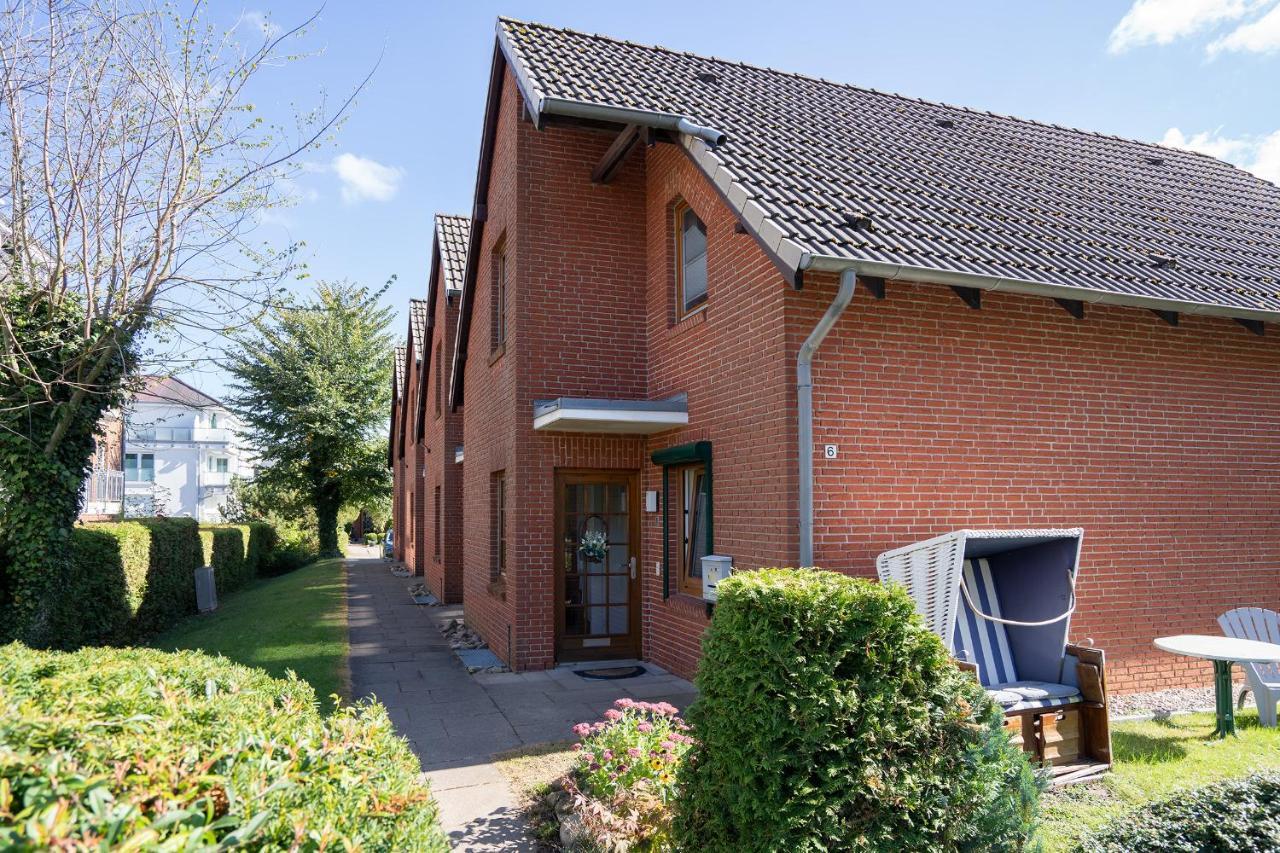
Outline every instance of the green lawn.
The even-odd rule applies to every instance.
[[[198,649],[263,669],[280,677],[289,669],[313,686],[324,709],[330,708],[329,695],[336,693],[348,699],[345,573],[342,559],[322,560],[277,578],[262,579],[221,599],[215,613],[189,617],[148,644],[161,650]]]
[[[1168,720],[1120,723],[1113,727],[1114,771],[1103,781],[1087,785],[1070,786],[1048,793],[1044,800],[1043,839],[1049,851],[1070,849],[1080,835],[1139,805],[1168,796],[1176,792],[1228,778],[1243,777],[1257,770],[1280,769],[1280,729],[1259,728],[1255,710],[1236,714],[1239,737],[1216,741],[1207,738],[1214,726],[1213,714],[1181,715]]]

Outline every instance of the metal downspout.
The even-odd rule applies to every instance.
[[[812,358],[823,341],[854,297],[857,275],[856,270],[849,268],[841,272],[838,291],[825,313],[815,326],[800,348],[797,358],[797,390],[799,429],[799,511],[800,537],[799,566],[808,567],[813,565],[814,466]]]

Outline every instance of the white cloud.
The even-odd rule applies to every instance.
[[[1152,43],[1162,45],[1190,36],[1229,21],[1239,20],[1261,5],[1269,4],[1273,0],[1136,0],[1111,33],[1108,46],[1111,53],[1120,53],[1133,47]]]
[[[1268,53],[1280,50],[1280,4],[1257,20],[1240,26],[1228,34],[1215,40],[1208,45],[1207,52],[1212,57],[1224,51],[1262,53]]]
[[[1187,137],[1179,128],[1173,127],[1168,130],[1161,141],[1163,145],[1201,152],[1238,165],[1265,180],[1280,184],[1280,129],[1266,136],[1222,137],[1220,128]]]
[[[281,27],[270,20],[264,12],[254,11],[245,11],[237,23],[237,27],[244,26],[254,33],[259,35],[268,40],[277,36],[281,31]]]
[[[345,151],[333,159],[331,166],[342,182],[341,193],[344,202],[352,203],[362,200],[386,201],[392,198],[397,192],[404,173],[401,169],[381,164],[371,159],[361,157]]]

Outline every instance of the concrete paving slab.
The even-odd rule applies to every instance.
[[[569,665],[542,672],[467,674],[439,631],[440,626],[461,615],[459,606],[417,607],[407,602],[406,579],[392,576],[387,560],[369,559],[348,562],[349,635],[352,682],[357,695],[370,692],[383,702],[396,729],[410,744],[429,778],[455,851],[531,850],[513,791],[492,760],[494,754],[517,747],[572,739],[572,724],[596,719],[621,696],[669,701],[683,709],[694,694],[691,684],[645,662],[646,674],[632,679],[605,681],[583,679]],[[598,669],[600,662],[575,666]],[[630,665],[634,660],[606,664]]]

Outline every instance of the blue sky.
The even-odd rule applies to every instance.
[[[307,155],[308,170],[297,179],[297,205],[273,214],[260,230],[272,242],[305,241],[304,255],[312,278],[349,278],[375,287],[397,275],[386,299],[397,309],[396,334],[404,334],[408,298],[425,295],[434,212],[470,213],[495,18],[501,14],[844,81],[912,96],[1206,151],[1280,181],[1280,0],[1091,0],[1087,2],[803,2],[560,2],[427,2],[330,0],[302,43],[316,54],[284,69],[266,69],[254,98],[263,115],[286,119],[294,107],[341,99],[378,63],[376,71],[331,144]],[[229,22],[294,24],[311,15],[317,4],[300,0],[225,7]],[[216,395],[224,386],[213,367],[190,375],[189,380]]]

